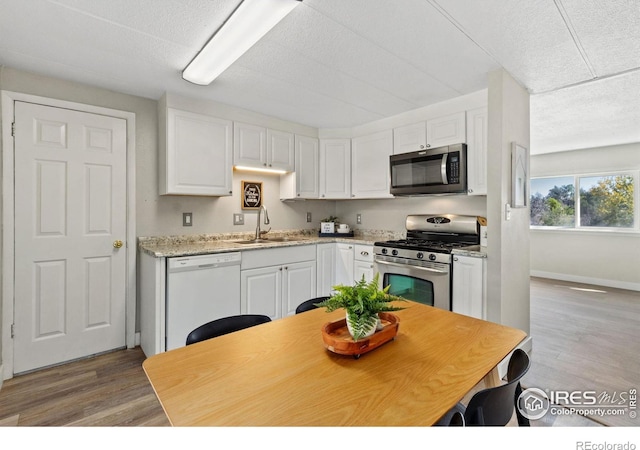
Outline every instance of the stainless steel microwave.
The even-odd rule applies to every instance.
[[[467,193],[467,144],[456,144],[448,146],[394,155],[390,155],[391,186],[390,193],[397,196],[409,196],[435,194],[444,194]]]

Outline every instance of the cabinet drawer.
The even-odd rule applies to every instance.
[[[279,248],[248,250],[242,252],[242,260],[241,269],[243,270],[285,264],[290,264],[295,262],[316,260],[316,244],[312,245],[303,245]]]
[[[354,256],[356,261],[373,262],[373,247],[368,245],[355,244],[355,254]]]

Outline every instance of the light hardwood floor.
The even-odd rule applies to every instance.
[[[640,343],[638,328],[640,321],[640,293],[601,287],[531,278],[531,334],[533,338],[532,367],[523,380],[523,387],[570,390],[575,389],[616,392],[640,387]],[[0,425],[9,426],[165,426],[169,424],[141,367],[145,357],[140,348],[123,350],[19,376],[5,381],[0,393]],[[549,416],[532,422],[531,426],[640,426],[640,420],[625,416],[588,419],[575,414],[564,416]]]
[[[168,426],[169,423],[144,373],[141,365],[145,358],[141,349],[138,347],[130,350],[121,350],[15,377],[5,381],[0,393],[0,425],[11,426]]]
[[[640,292],[536,278],[531,278],[531,334],[533,341],[531,368],[522,381],[523,386],[545,390],[584,391],[594,391],[599,395],[604,392],[612,396],[640,387]],[[574,426],[580,424],[619,426],[640,426],[640,419],[631,417],[628,413],[618,416],[589,416],[590,422],[577,415],[552,417],[548,415],[540,421],[545,425],[565,425]]]

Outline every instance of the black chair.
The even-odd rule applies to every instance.
[[[466,407],[460,403],[453,407],[436,425],[443,426],[457,425],[456,414],[463,414],[465,426],[506,426],[513,416],[515,408],[519,426],[529,426],[529,420],[522,415],[517,407],[518,397],[522,391],[520,380],[526,373],[531,365],[527,353],[520,349],[515,349],[509,361],[506,384],[486,389],[475,393]]]
[[[308,300],[300,304],[296,309],[295,313],[297,314],[311,310],[317,308],[316,303],[319,303],[329,298],[329,296],[322,296],[324,297],[319,297]]]
[[[186,345],[192,344],[247,328],[266,323],[271,321],[270,317],[263,315],[249,314],[226,317],[212,321],[200,326],[188,334],[186,341]]]

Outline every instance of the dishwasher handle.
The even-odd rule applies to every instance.
[[[206,255],[201,255],[186,257],[180,257],[168,258],[167,265],[167,270],[171,273],[185,271],[203,270],[207,269],[230,266],[240,265],[241,261],[241,252],[233,252],[231,253],[226,253]]]

